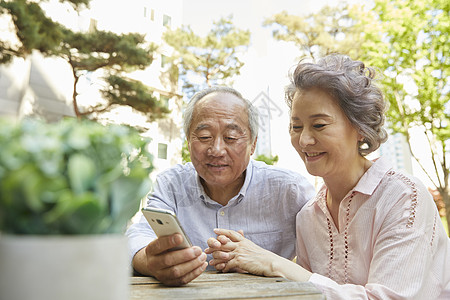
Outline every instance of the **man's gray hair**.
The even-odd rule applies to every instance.
[[[231,94],[242,100],[245,105],[246,104],[252,143],[254,142],[257,136],[258,132],[258,124],[259,116],[257,108],[249,101],[242,96],[241,93],[230,87],[222,86],[213,86],[196,93],[191,99],[187,105],[185,110],[183,114],[184,130],[185,135],[188,140],[189,138],[189,131],[192,121],[193,113],[196,103],[204,97],[209,94],[214,93],[218,93]]]

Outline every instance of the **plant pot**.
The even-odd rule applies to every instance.
[[[38,300],[65,299],[87,300],[92,299],[123,300],[129,298],[129,289],[130,271],[127,253],[127,239],[122,235],[80,235],[66,236],[0,235],[0,299],[17,300],[31,299]]]

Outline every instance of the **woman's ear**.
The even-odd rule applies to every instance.
[[[364,136],[364,135],[359,132],[358,133],[358,140],[359,142],[363,142],[365,137]]]

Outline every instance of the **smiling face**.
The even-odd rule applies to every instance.
[[[358,140],[360,137],[356,128],[350,122],[338,104],[336,100],[324,91],[317,89],[302,91],[297,91],[294,96],[291,111],[290,132],[292,144],[303,160],[307,169],[310,174],[331,180],[344,178],[354,169],[360,168],[361,157],[358,152]]]
[[[252,143],[251,138],[247,110],[246,106],[243,101],[234,95],[227,93],[213,92],[202,98],[196,105],[194,110],[189,132],[188,145],[192,162],[200,177],[203,179],[207,189],[211,190],[218,189],[224,189],[239,190],[243,183],[245,178],[243,174],[255,149],[256,144],[256,140]]]

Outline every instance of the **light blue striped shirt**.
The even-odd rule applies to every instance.
[[[204,190],[197,173],[192,164],[177,165],[161,173],[157,177],[153,192],[148,195],[147,206],[171,210],[176,214],[184,230],[193,244],[203,249],[207,248],[207,239],[216,236],[212,229],[219,228],[238,230],[243,229],[245,237],[262,247],[286,258],[291,259],[295,256],[295,246],[296,234],[295,221],[296,215],[307,201],[315,195],[314,187],[301,175],[292,171],[271,166],[258,161],[251,160],[247,166],[245,181],[239,193],[229,201],[226,206],[222,206],[208,197]],[[145,219],[142,215],[139,222],[131,225],[125,234],[129,237],[130,259],[141,249],[157,237]],[[209,254],[208,261],[212,258]]]

